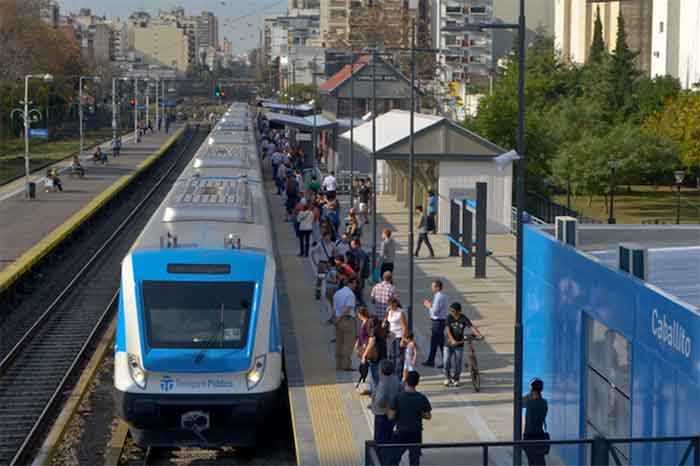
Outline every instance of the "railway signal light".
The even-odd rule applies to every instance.
[[[221,90],[217,88],[216,90],[215,88],[215,96],[217,97],[221,97],[222,95],[222,94]]]

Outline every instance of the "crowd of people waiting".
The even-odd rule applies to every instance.
[[[428,398],[416,390],[421,377],[417,369],[418,348],[394,284],[394,264],[398,247],[390,229],[384,229],[375,269],[370,271],[371,259],[362,246],[363,225],[367,224],[372,193],[370,180],[360,180],[356,186],[357,204],[349,207],[346,221],[341,225],[341,205],[337,195],[338,183],[332,170],[320,182],[313,173],[306,183],[303,176],[304,152],[281,131],[270,129],[265,119],[258,120],[262,136],[262,156],[270,160],[277,194],[284,197],[288,223],[292,223],[299,242],[299,256],[308,257],[317,272],[315,291],[316,300],[325,299],[328,311],[327,323],[335,326],[336,370],[353,372],[353,353],[357,362],[358,380],[356,386],[363,394],[372,396],[368,407],[374,415],[374,440],[378,443],[410,444],[422,442],[423,421],[431,419],[432,408]],[[433,297],[422,302],[431,323],[430,349],[423,366],[436,367],[436,356],[440,356],[441,362],[436,368],[443,369],[445,387],[459,387],[467,331],[480,338],[480,331],[463,312],[459,301],[449,305],[441,280],[433,280],[432,286]],[[531,391],[524,399],[527,409],[525,437],[531,439],[540,438],[548,406],[541,396],[543,383],[538,379],[531,384]],[[419,240],[414,254],[418,256],[422,243],[435,255],[427,234],[436,232],[437,195],[430,190],[426,211],[417,206]],[[418,466],[421,454],[419,448],[394,448],[379,452],[382,464],[398,465],[405,451],[409,450],[409,464]],[[545,464],[544,457],[535,446],[524,449],[531,465]],[[366,300],[365,295],[366,284],[371,279],[374,283]]]

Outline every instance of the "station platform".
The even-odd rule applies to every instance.
[[[0,224],[0,292],[9,287],[15,279],[34,264],[76,227],[102,205],[101,200],[107,201],[127,181],[173,144],[182,133],[182,127],[173,126],[168,134],[164,132],[144,135],[139,144],[134,144],[133,135],[123,137],[121,155],[116,159],[110,156],[107,164],[95,163],[89,160],[93,151],[86,151],[85,160],[80,161],[87,172],[83,178],[70,176],[70,160],[65,160],[51,166],[59,171],[64,191],[46,193],[44,184],[46,168],[29,176],[37,184],[35,200],[25,200],[25,179],[21,178],[0,187],[0,218],[5,219]],[[102,150],[111,154],[110,143],[105,143]]]
[[[415,291],[414,332],[416,336],[421,382],[418,389],[428,397],[433,407],[433,419],[424,423],[423,442],[470,442],[508,440],[512,438],[513,334],[515,295],[515,238],[511,235],[489,235],[488,248],[493,251],[487,262],[487,279],[475,279],[473,268],[462,268],[459,257],[448,257],[449,244],[443,235],[430,235],[437,258],[420,258],[415,261]],[[325,305],[313,298],[315,273],[308,259],[298,257],[298,243],[291,225],[285,222],[281,197],[274,194],[272,184],[268,180],[268,190],[278,252],[279,291],[291,409],[298,465],[355,465],[364,463],[364,441],[372,439],[373,415],[367,408],[370,398],[355,391],[357,373],[335,371],[334,327],[325,323],[329,313]],[[468,375],[464,371],[460,388],[443,387],[442,370],[420,366],[429,349],[430,320],[421,303],[431,296],[430,288],[432,279],[441,278],[449,302],[460,301],[464,311],[487,338],[476,345],[481,375],[481,392],[475,394]],[[395,264],[394,278],[402,303],[406,304],[408,293],[408,210],[388,195],[378,199],[378,231],[385,227],[391,228],[400,247]],[[482,456],[480,450],[424,450],[420,464],[481,464]],[[495,448],[488,452],[490,464],[513,465],[512,452]],[[364,225],[363,246],[367,251],[371,246],[371,225]],[[349,200],[341,198],[341,205],[347,206]]]

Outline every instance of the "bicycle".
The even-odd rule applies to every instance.
[[[467,360],[465,367],[470,372],[472,384],[476,392],[480,392],[480,375],[476,353],[474,343],[475,340],[482,340],[485,338],[483,336],[479,337],[475,335],[469,335],[465,337],[465,339],[469,348],[469,352]]]

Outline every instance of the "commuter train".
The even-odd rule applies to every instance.
[[[237,102],[222,117],[176,182],[123,261],[115,347],[114,376],[115,394],[119,415],[129,426],[133,438],[140,446],[252,446],[279,403],[280,388],[283,381],[282,346],[277,308],[276,273],[268,208],[263,187],[262,170],[248,106]]]

